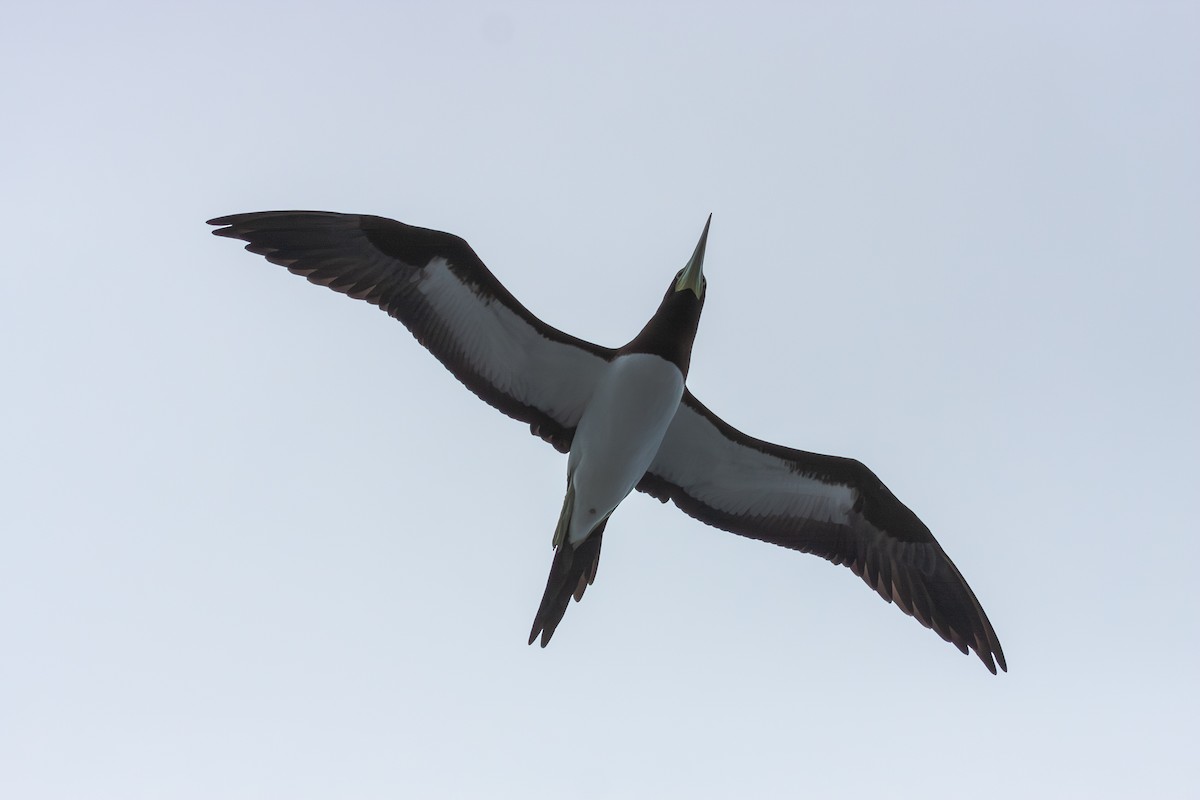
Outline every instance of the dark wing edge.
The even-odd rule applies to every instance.
[[[464,240],[451,234],[412,226],[381,217],[316,211],[270,211],[229,215],[208,220],[215,235],[247,241],[245,249],[317,284],[377,306],[399,321],[468,389],[501,412],[530,425],[531,431],[565,453],[569,450],[578,413],[576,398],[563,395],[559,408],[546,408],[545,398],[569,391],[570,383],[559,378],[538,382],[537,360],[579,372],[579,392],[590,390],[585,384],[611,359],[614,351],[569,335],[550,326],[529,312],[493,275]],[[486,357],[499,352],[515,359],[510,365]]]
[[[677,414],[678,432],[674,422],[654,463],[636,488],[662,501],[671,500],[681,511],[705,523],[736,534],[822,557],[848,568],[876,592],[965,653],[973,651],[993,675],[1008,666],[993,627],[972,589],[924,524],[867,467],[858,461],[786,448],[745,435],[715,415],[687,391]],[[718,465],[696,457],[698,451],[718,455],[734,446],[743,449],[741,455],[781,471],[784,466],[793,475],[797,494],[818,484],[853,491],[854,503],[843,521],[785,513],[739,514],[737,498],[713,496],[710,486]],[[681,459],[687,458],[691,475],[683,481],[670,464],[673,449]],[[672,433],[689,436],[689,451],[685,456],[678,441],[673,448]]]

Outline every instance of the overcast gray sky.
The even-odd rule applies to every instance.
[[[1195,588],[1200,385],[1200,7],[1193,3],[615,4],[157,3],[13,5],[0,28],[0,208],[7,238],[0,312],[4,377],[0,510],[0,796],[15,798],[461,798],[1194,796],[1199,622]],[[618,346],[640,328],[714,212],[706,269],[710,287],[688,385],[726,420],[763,439],[862,459],[930,526],[983,601],[1012,669],[997,678],[879,599],[844,568],[710,529],[641,495],[613,516],[597,581],[545,651],[524,644],[545,581],[566,459],[472,396],[385,314],[302,281],[206,231],[211,216],[278,207],[375,213],[461,234],[533,313],[583,338]]]

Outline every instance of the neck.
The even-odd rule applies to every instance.
[[[637,336],[621,349],[621,353],[647,353],[657,355],[675,364],[686,379],[689,368],[692,346],[698,327],[702,302],[690,291],[676,292],[671,288],[659,308]]]

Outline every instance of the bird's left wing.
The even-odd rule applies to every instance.
[[[246,249],[316,283],[380,307],[401,322],[470,390],[503,413],[529,424],[532,431],[566,453],[588,398],[614,351],[565,334],[537,318],[511,295],[462,238],[374,216],[305,211],[272,211],[230,215],[209,220],[216,235],[247,241]]]
[[[991,671],[1007,668],[1003,653],[992,626],[969,585],[924,524],[865,466],[856,460],[799,451],[749,437],[718,418],[687,391],[657,455],[637,488],[664,501],[670,499],[685,513],[724,530],[819,556],[848,567],[889,602],[893,603],[966,653],[971,648]]]

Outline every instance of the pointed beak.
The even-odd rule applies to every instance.
[[[703,286],[703,264],[711,219],[711,212],[692,256],[682,272],[675,287],[676,291],[692,290],[698,299],[702,298]]]

